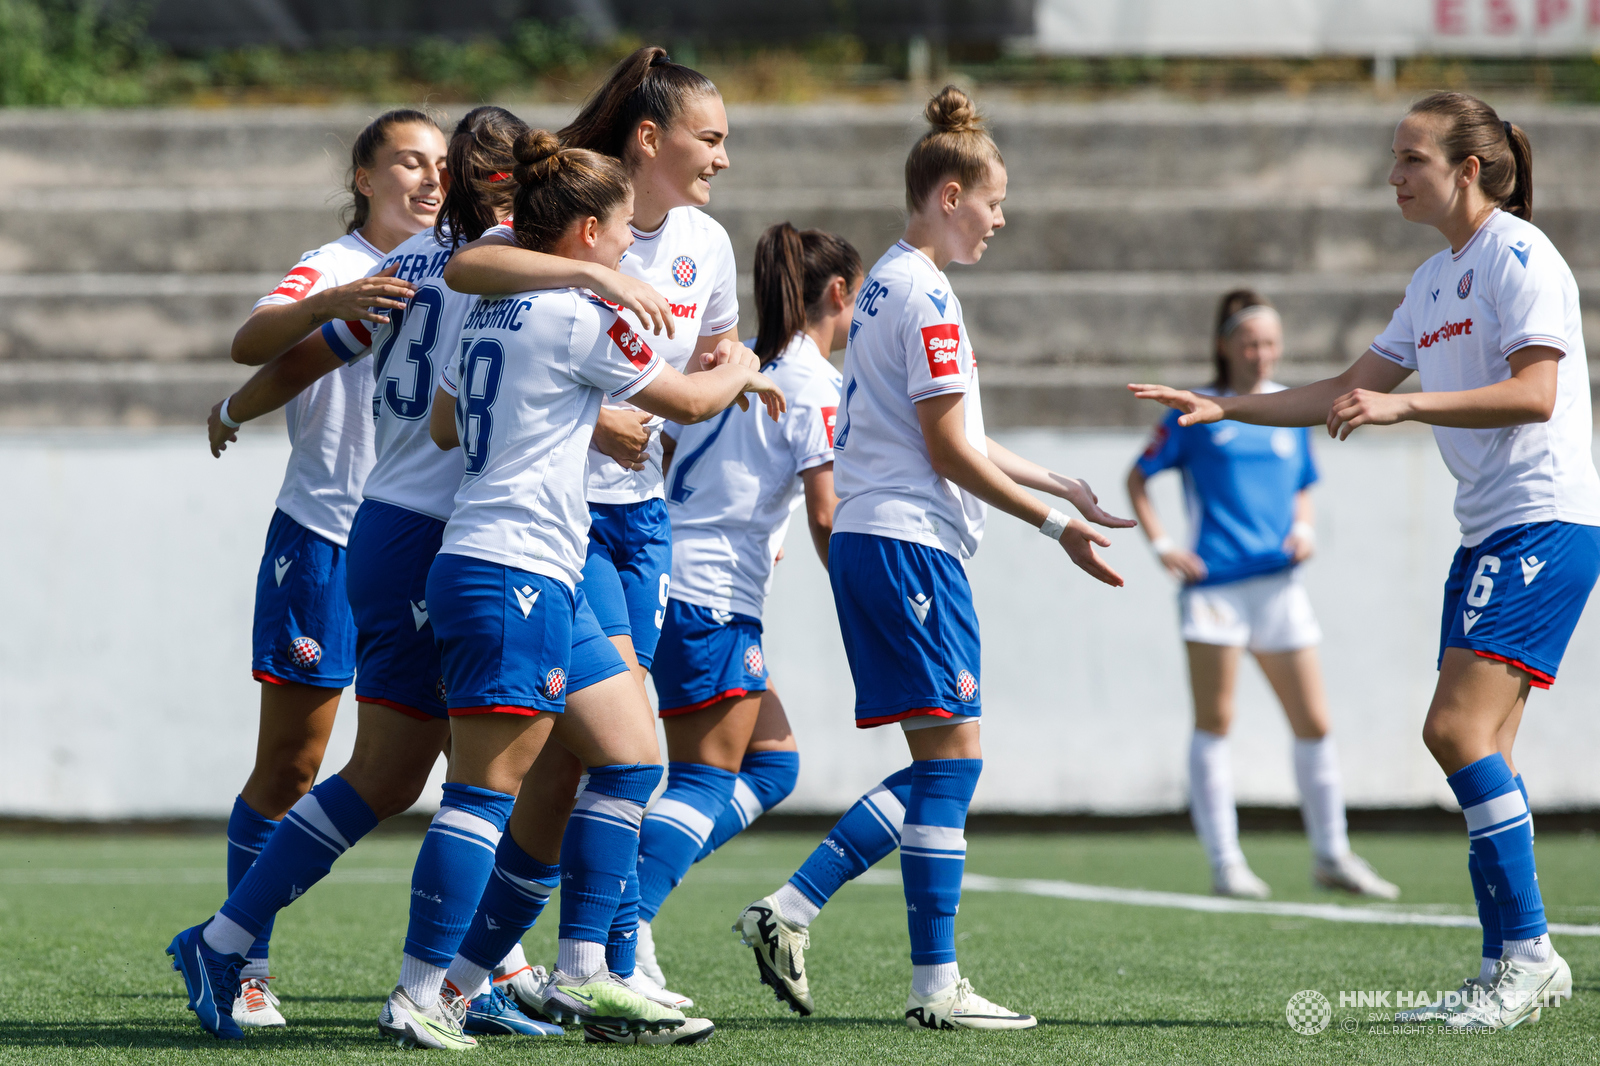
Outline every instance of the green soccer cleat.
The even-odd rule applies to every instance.
[[[556,1024],[602,1025],[610,1028],[653,1032],[676,1029],[684,1025],[687,1020],[681,1011],[654,1002],[632,989],[618,977],[602,969],[584,978],[575,978],[558,970],[550,976],[542,990],[541,1013]]]
[[[440,1050],[464,1051],[477,1046],[477,1040],[463,1032],[463,1025],[468,1003],[447,986],[441,990],[439,1000],[431,1007],[423,1010],[397,985],[380,1012],[378,1026],[380,1032],[401,1047]]]
[[[680,1027],[674,1030],[653,1033],[647,1032],[636,1032],[599,1025],[584,1026],[585,1044],[627,1044],[653,1046],[685,1046],[700,1043],[710,1038],[715,1032],[715,1025],[708,1019],[690,1018]]]

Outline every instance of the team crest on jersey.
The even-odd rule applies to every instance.
[[[624,320],[619,316],[607,332],[631,363],[641,369],[648,367],[653,357],[652,351],[641,337],[630,329]]]
[[[546,697],[550,699],[560,698],[566,687],[566,676],[562,668],[557,667],[550,670],[545,680],[544,691]]]
[[[762,651],[759,645],[753,644],[746,648],[744,655],[744,667],[746,672],[753,676],[762,676],[764,669],[764,663]]]
[[[931,376],[935,377],[952,376],[959,374],[958,352],[960,343],[960,328],[958,323],[942,323],[937,325],[921,327],[921,332]]]
[[[289,658],[294,665],[303,668],[309,668],[319,664],[323,652],[316,640],[306,636],[301,636],[294,639],[289,646]]]
[[[437,698],[440,703],[447,703],[447,689],[445,683],[445,679],[441,676],[438,680],[435,693]]]
[[[695,262],[689,256],[678,256],[672,264],[672,273],[674,281],[681,287],[690,287],[694,282],[697,276],[697,268]]]
[[[320,271],[310,267],[300,266],[290,271],[273,291],[271,295],[283,295],[297,301],[306,297],[322,275]]]
[[[1457,288],[1457,294],[1459,299],[1466,299],[1469,295],[1471,291],[1474,274],[1474,270],[1469,268],[1459,280]]]
[[[973,674],[963,668],[958,674],[956,680],[957,697],[964,702],[969,702],[975,697],[977,690],[977,682]]]

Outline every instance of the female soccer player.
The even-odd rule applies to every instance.
[[[857,694],[856,726],[864,728],[900,722],[912,755],[900,848],[914,971],[905,1017],[911,1028],[1017,1029],[1035,1026],[1036,1020],[979,997],[956,966],[954,924],[965,857],[963,825],[979,772],[980,654],[975,612],[962,563],[979,545],[987,503],[1038,528],[1095,578],[1118,587],[1123,579],[1093,551],[1110,540],[1040,502],[1023,485],[1064,497],[1092,521],[1121,528],[1135,524],[1103,512],[1086,484],[1052,473],[1004,449],[984,435],[977,374],[959,303],[943,270],[950,262],[976,263],[1000,226],[1007,181],[1004,162],[966,95],[951,85],[936,95],[924,111],[931,128],[913,147],[905,165],[909,220],[904,236],[872,268],[855,302],[844,370],[844,394],[834,441],[838,504],[829,549],[830,579]],[[736,925],[781,999],[809,1014],[802,955],[804,928],[824,901],[791,884],[743,911]]]
[[[652,342],[670,367],[690,375],[726,357],[757,367],[756,357],[738,343],[735,260],[725,230],[699,208],[709,202],[712,178],[730,165],[724,144],[729,125],[716,85],[699,72],[671,61],[663,49],[645,46],[622,61],[559,136],[565,145],[598,151],[624,162],[636,191],[635,242],[619,266],[659,303],[639,293],[637,305],[665,310],[666,337]],[[671,540],[661,469],[660,423],[628,404],[607,404],[597,423],[587,490],[593,516],[583,586],[600,623],[641,682],[652,664],[670,593]],[[549,287],[573,268],[514,244],[510,227],[500,227],[453,257],[444,278],[457,291],[490,294]],[[611,970],[625,977],[634,973],[636,951],[640,951],[645,972],[658,976],[647,928],[637,925],[638,878],[630,877],[611,947]],[[636,316],[629,320],[636,331],[647,321]]]
[[[556,970],[545,989],[545,1013],[637,1028],[676,1028],[684,1015],[647,1001],[608,972],[605,947],[628,873],[636,867],[638,823],[662,770],[642,691],[578,598],[589,525],[584,493],[589,441],[603,394],[688,425],[714,416],[748,392],[761,394],[774,419],[783,411],[783,394],[771,380],[743,365],[725,364],[688,379],[671,369],[606,303],[580,290],[543,290],[483,301],[467,316],[457,361],[447,367],[431,418],[436,444],[462,447],[466,472],[427,583],[429,612],[440,646],[452,726],[451,768],[444,799],[418,857],[402,978],[380,1016],[380,1030],[406,1043],[461,1047],[459,1014],[443,990],[447,968],[429,963],[430,956],[450,956],[454,987],[475,987],[527,928],[518,902],[495,916],[490,897],[477,906],[491,875],[516,888],[530,859],[504,831],[516,791],[549,738],[581,759],[590,777],[567,829],[567,848],[586,854],[582,879],[563,861],[563,931]],[[519,244],[613,267],[631,243],[632,191],[623,165],[600,153],[562,147],[553,135],[537,130],[518,139],[514,217]],[[593,681],[568,695],[568,675]]]
[[[776,425],[758,414],[730,409],[711,421],[680,429],[667,438],[667,499],[673,534],[672,586],[654,674],[670,759],[667,789],[642,823],[640,849],[640,939],[650,944],[650,923],[687,870],[793,791],[800,760],[781,701],[769,687],[761,635],[763,607],[771,585],[774,560],[803,495],[812,540],[825,568],[833,516],[832,435],[841,379],[823,353],[844,348],[863,271],[858,252],[842,238],[817,230],[797,231],[785,221],[766,230],[756,248],[754,284],[759,323],[754,348],[763,368],[789,399],[789,410]]]
[[[1274,429],[1229,422],[1212,429],[1180,427],[1174,410],[1158,425],[1151,443],[1128,475],[1128,490],[1136,514],[1162,564],[1185,584],[1179,602],[1196,718],[1189,754],[1191,815],[1211,863],[1215,893],[1230,897],[1267,898],[1270,888],[1251,871],[1240,848],[1227,742],[1240,649],[1248,646],[1279,697],[1294,734],[1293,761],[1305,824],[1314,851],[1313,880],[1324,886],[1383,899],[1398,898],[1398,890],[1349,849],[1337,753],[1329,729],[1316,649],[1321,635],[1296,569],[1314,550],[1310,486],[1318,479],[1306,430]],[[1254,290],[1240,289],[1223,296],[1213,341],[1216,379],[1201,395],[1273,394],[1283,388],[1271,379],[1282,352],[1282,325],[1276,310]],[[1165,534],[1146,490],[1146,478],[1172,467],[1183,471],[1193,549],[1182,548]]]
[[[254,625],[252,674],[262,685],[256,765],[235,802],[228,829],[228,881],[231,892],[287,812],[315,782],[341,694],[355,674],[355,632],[345,595],[345,548],[372,458],[371,375],[366,367],[347,367],[316,380],[290,402],[287,415],[292,451],[258,575]],[[382,114],[362,131],[352,147],[349,186],[354,205],[346,236],[305,254],[274,291],[261,299],[233,340],[233,359],[254,366],[279,356],[330,320],[384,321],[384,310],[399,309],[415,289],[408,281],[367,274],[397,245],[436,222],[446,144],[436,124],[420,111],[398,110]],[[281,1026],[285,1022],[268,987],[267,930],[251,950],[236,1021],[246,1026]],[[237,428],[226,399],[215,413],[219,426]]]
[[[1531,814],[1510,753],[1531,687],[1549,688],[1600,569],[1600,484],[1592,459],[1590,395],[1577,285],[1554,245],[1532,223],[1531,149],[1524,133],[1478,99],[1459,93],[1436,93],[1415,104],[1396,128],[1391,181],[1403,218],[1437,228],[1450,244],[1417,269],[1388,327],[1357,362],[1338,377],[1271,394],[1212,397],[1156,385],[1130,385],[1135,394],[1178,409],[1183,427],[1232,420],[1264,425],[1303,426],[1323,423],[1341,441],[1361,426],[1416,421],[1431,424],[1445,462],[1459,484],[1454,505],[1463,536],[1446,581],[1436,688],[1422,738],[1446,775],[1468,823],[1470,872],[1485,936],[1480,973],[1463,984],[1465,1004],[1408,1011],[1400,1021],[1440,1017],[1456,1028],[1510,1028],[1537,1016],[1543,1004],[1571,994],[1571,970],[1550,944],[1535,868]],[[1421,393],[1392,394],[1413,370],[1421,373]]]

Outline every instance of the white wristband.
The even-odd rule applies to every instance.
[[[1153,539],[1150,543],[1151,550],[1159,557],[1169,553],[1177,549],[1177,543],[1169,536],[1163,535]]]
[[[1066,529],[1070,520],[1066,515],[1056,509],[1051,509],[1047,517],[1039,528],[1040,532],[1052,540],[1058,541]]]
[[[234,429],[240,428],[241,423],[235,421],[230,417],[229,408],[229,402],[231,396],[223,401],[219,411],[219,419],[227,428]]]
[[[1297,537],[1310,544],[1315,544],[1315,529],[1310,523],[1302,521],[1295,521],[1291,527],[1290,536]]]

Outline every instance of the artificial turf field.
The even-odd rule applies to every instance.
[[[1453,989],[1477,962],[1477,935],[1466,929],[1371,925],[1068,901],[1006,892],[967,892],[957,926],[963,972],[984,995],[1040,1017],[1038,1029],[1016,1033],[911,1033],[900,1020],[909,977],[903,905],[893,856],[866,883],[846,887],[813,926],[808,968],[819,1012],[807,1020],[788,1013],[756,979],[755,963],[728,928],[739,907],[777,887],[815,844],[815,836],[751,833],[695,868],[655,922],[659,956],[673,987],[697,998],[693,1013],[715,1019],[718,1032],[699,1047],[657,1049],[585,1046],[577,1029],[563,1039],[486,1038],[472,1054],[479,1061],[561,1062],[664,1054],[706,1063],[1413,1063],[1600,1063],[1600,936],[1556,936],[1575,973],[1575,999],[1536,1025],[1484,1036],[1376,1033],[1365,1024],[1367,1012],[1338,1006],[1340,990]],[[379,835],[356,846],[326,881],[279,916],[272,964],[289,1029],[250,1034],[242,1044],[218,1044],[196,1026],[163,950],[174,932],[207,916],[223,898],[223,842],[220,836],[86,838],[0,835],[0,1062],[331,1062],[392,1060],[403,1052],[379,1040],[373,1020],[397,973],[416,838]],[[968,873],[1196,893],[1208,889],[1203,855],[1191,837],[1179,834],[972,837]],[[1452,834],[1358,836],[1354,847],[1405,890],[1398,911],[1469,914],[1463,840]],[[1551,922],[1600,923],[1600,844],[1590,835],[1542,834],[1537,842],[1542,884]],[[1282,901],[1347,902],[1309,887],[1307,846],[1299,835],[1246,835],[1245,852]],[[1285,1021],[1285,1003],[1301,989],[1318,989],[1333,1002],[1333,1023],[1319,1035],[1299,1036]],[[524,943],[533,962],[554,959],[555,902]]]

